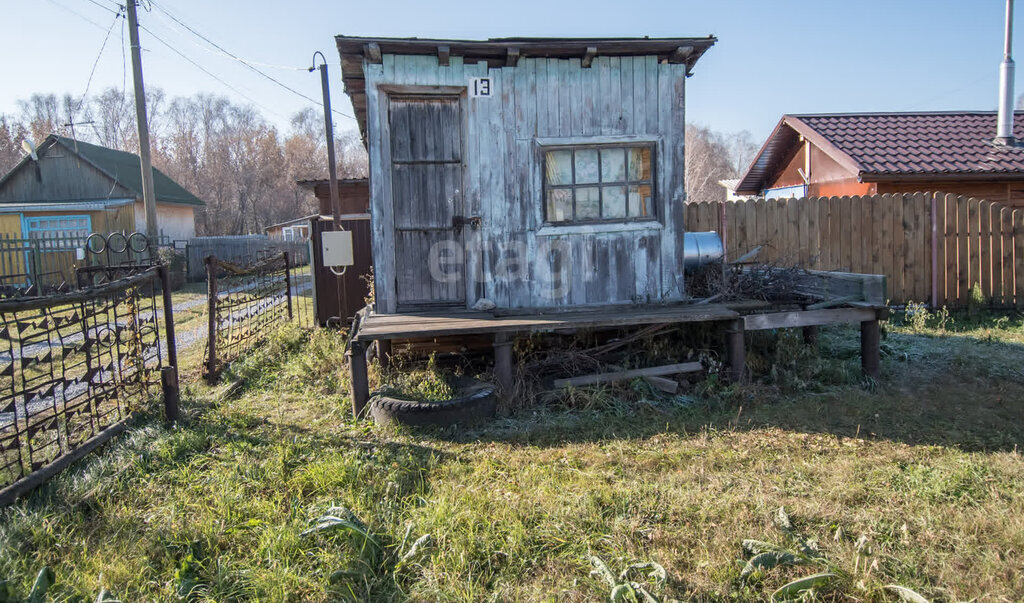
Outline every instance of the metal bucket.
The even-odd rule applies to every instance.
[[[707,232],[684,232],[684,270],[692,271],[708,263],[722,260],[724,256],[724,250],[721,238],[716,231]]]

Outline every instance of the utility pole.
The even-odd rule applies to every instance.
[[[318,51],[313,56],[314,66],[308,70],[313,71],[316,67],[320,70],[324,111],[325,130],[328,158],[329,184],[333,222],[332,230],[341,230],[340,205],[338,197],[338,190],[332,116],[329,86],[328,67],[326,59],[322,53]],[[318,66],[314,65],[318,53],[324,62]]]
[[[157,242],[159,232],[157,224],[156,203],[151,160],[151,153],[148,124],[143,78],[136,6],[137,0],[126,0],[127,16],[129,28],[133,74],[136,113],[139,144],[139,154],[141,162],[141,172],[146,220],[146,235],[152,245]]]

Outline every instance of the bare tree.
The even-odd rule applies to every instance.
[[[707,127],[691,124],[686,126],[686,144],[685,149],[687,201],[692,202],[725,200],[726,194],[725,188],[719,184],[719,180],[738,177],[747,169],[757,149],[750,133],[746,131],[730,134],[716,132]]]
[[[11,169],[21,160],[23,153],[21,146],[21,142],[28,137],[28,133],[22,124],[16,122],[4,115],[0,115],[0,177]]]
[[[168,99],[160,89],[147,90],[147,104],[153,148],[153,165],[207,203],[197,214],[196,231],[201,235],[259,233],[268,225],[316,212],[317,204],[311,192],[297,185],[296,180],[325,178],[328,172],[322,113],[312,107],[295,114],[284,137],[251,106],[233,104],[227,98],[205,94]],[[32,138],[37,144],[50,133],[73,134],[67,124],[78,124],[73,133],[78,139],[133,153],[138,151],[133,100],[120,89],[109,88],[84,100],[69,95],[37,94],[19,102],[20,115],[13,117],[0,116],[0,169],[4,172],[22,158],[21,139]],[[364,176],[368,158],[356,133],[340,133],[335,141],[339,177]]]
[[[750,165],[756,155],[759,148],[757,143],[749,131],[743,130],[727,136],[728,147],[733,169],[733,174],[729,177],[738,177],[744,174]]]
[[[63,134],[67,132],[68,124],[74,121],[76,110],[83,103],[69,94],[59,97],[55,94],[33,94],[29,99],[17,101],[21,112],[21,121],[25,124],[34,143],[39,144],[51,133]],[[88,120],[78,119],[79,122]]]
[[[687,202],[693,202],[725,200],[725,190],[717,181],[731,176],[735,170],[729,156],[728,146],[723,136],[706,127],[695,125],[687,125],[685,150]]]
[[[123,91],[115,88],[108,88],[91,100],[93,122],[92,130],[96,137],[96,142],[102,146],[122,150],[127,150],[137,147],[136,141],[137,137],[133,102]]]

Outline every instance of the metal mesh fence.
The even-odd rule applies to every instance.
[[[160,279],[157,268],[144,273],[93,289],[45,297],[0,300],[0,487],[7,486],[73,452],[151,400],[159,390],[166,351],[160,344],[161,326]]]
[[[245,267],[210,256],[206,258],[208,284],[209,323],[207,347],[204,366],[208,382],[215,383],[223,367],[266,339],[272,331],[289,321],[307,329],[314,325],[312,276],[309,265],[292,266],[290,254],[286,252],[271,256]]]

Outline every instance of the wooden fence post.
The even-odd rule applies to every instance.
[[[217,280],[214,256],[210,255],[205,258],[208,286],[208,347],[207,370],[207,381],[211,386],[217,383],[216,365],[217,311]]]
[[[732,383],[740,383],[744,381],[746,376],[745,355],[745,328],[743,319],[739,319],[728,323],[726,330],[726,341],[729,376]]]
[[[494,374],[499,393],[503,400],[510,401],[514,388],[513,345],[513,338],[508,333],[500,332],[494,335]]]
[[[726,213],[726,202],[722,201],[717,202],[719,210],[719,232],[722,240],[723,258],[723,262],[727,262],[729,258],[729,239],[727,229],[728,225]]]
[[[162,289],[163,304],[165,319],[165,335],[167,347],[167,366],[161,368],[161,378],[163,387],[165,414],[165,418],[170,422],[176,421],[179,417],[179,403],[178,364],[172,302],[169,271],[167,265],[158,265],[157,269]]]
[[[880,328],[878,318],[873,320],[861,322],[861,355],[862,369],[864,376],[874,379],[878,379],[880,375]]]
[[[361,341],[356,339],[351,342],[349,351],[350,381],[350,394],[354,419],[360,419],[369,399],[369,392],[365,344]]]

